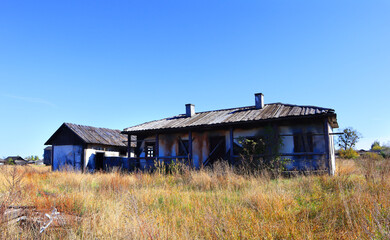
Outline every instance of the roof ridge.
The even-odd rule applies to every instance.
[[[73,123],[64,122],[64,124],[68,126],[69,125],[74,125],[82,127],[88,127],[93,128],[100,129],[111,130],[120,131],[122,130],[109,128],[100,127],[96,127],[88,125],[84,125]]]
[[[255,105],[250,105],[252,106],[247,106],[230,108],[213,110],[203,111],[199,112],[195,112],[195,115],[192,117],[195,117],[200,114],[208,113],[213,112],[217,112],[233,110],[255,109]],[[263,106],[278,105],[280,105],[292,107],[306,107],[317,108],[321,110],[335,111],[334,110],[334,109],[308,105],[303,105],[289,104],[278,102],[274,103],[268,103]],[[187,116],[184,114],[180,114],[178,115],[177,115],[160,119],[149,121],[139,124],[125,128],[124,131],[129,128],[132,128],[147,124],[148,124],[160,121],[167,120],[174,118],[181,118]]]

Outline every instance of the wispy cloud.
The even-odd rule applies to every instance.
[[[3,94],[4,97],[16,99],[21,100],[26,102],[42,104],[53,107],[56,107],[56,105],[46,100],[39,98],[28,97],[12,95],[7,94]]]

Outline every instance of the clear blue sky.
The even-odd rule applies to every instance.
[[[0,107],[1,114],[0,135],[0,157],[11,155],[42,155],[45,142],[64,121],[94,126],[120,129],[148,121],[183,113],[185,103],[194,103],[197,111],[253,105],[255,92],[264,92],[266,103],[278,102],[335,108],[341,128],[351,126],[360,131],[364,136],[357,148],[368,148],[375,139],[385,142],[390,141],[390,113],[389,109],[390,73],[390,1],[339,1],[286,0],[226,1],[199,0],[170,1],[15,1],[1,0],[0,5]]]

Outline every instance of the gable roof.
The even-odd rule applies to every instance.
[[[59,129],[53,134],[45,144],[46,145],[51,145],[54,138],[58,134],[60,129],[65,127],[69,129],[81,139],[84,143],[89,144],[98,144],[112,146],[123,146],[123,147],[127,146],[127,137],[120,132],[122,131],[118,130],[105,128],[100,128],[69,123],[63,123]]]
[[[225,125],[231,125],[241,123],[258,122],[270,120],[293,118],[300,118],[318,116],[334,116],[334,120],[331,124],[335,127],[338,127],[337,122],[335,119],[336,115],[333,109],[313,106],[302,106],[279,103],[275,103],[271,104],[265,104],[262,109],[256,109],[255,106],[226,109],[212,111],[200,112],[191,117],[188,117],[184,114],[145,123],[124,129],[123,133],[132,133],[155,130],[188,128],[199,127]]]
[[[17,160],[20,160],[25,161],[25,159],[20,156],[9,156],[5,159],[4,160],[8,162],[10,159],[15,160],[13,161]]]

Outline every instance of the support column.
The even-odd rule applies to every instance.
[[[127,148],[127,152],[128,160],[130,160],[131,150],[131,136],[132,135],[128,134],[128,139]]]
[[[155,157],[158,162],[159,154],[159,134],[156,134],[155,141]]]
[[[280,152],[280,143],[279,145],[280,139],[279,128],[278,124],[273,124],[272,126],[274,137],[273,135],[274,139],[274,142],[275,140],[274,144],[277,144],[277,152],[278,150],[277,154],[281,153]]]
[[[192,131],[190,130],[188,134],[189,142],[188,150],[189,164],[191,167],[195,167],[193,165],[193,148],[192,143],[193,145],[192,138]]]
[[[230,158],[229,156],[230,164],[234,163],[233,162],[234,148],[234,136],[233,129],[231,126],[229,134],[230,140]]]
[[[326,163],[329,176],[330,175],[332,175],[333,169],[331,169],[332,167],[330,153],[329,135],[328,120],[328,118],[326,118],[325,117],[323,126],[324,130],[324,135],[325,147],[326,159]]]
[[[54,170],[53,165],[54,167],[54,145],[50,145],[52,146],[51,155],[51,170],[53,171]]]
[[[127,170],[130,170],[130,166],[131,164],[130,159],[131,155],[130,157],[131,153],[131,136],[132,135],[128,134],[128,138],[127,149],[127,158],[129,169]]]

